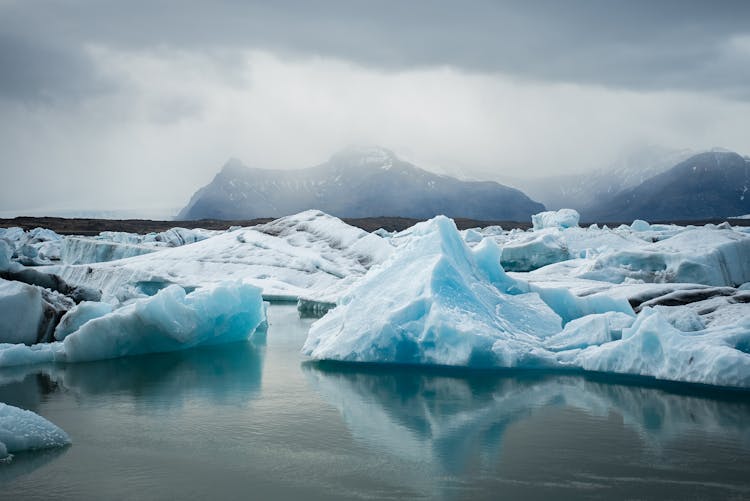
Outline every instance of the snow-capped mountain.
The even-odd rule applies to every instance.
[[[665,171],[694,154],[691,150],[674,150],[653,146],[648,146],[629,152],[605,167],[584,174],[553,176],[541,179],[519,180],[517,185],[535,199],[541,201],[548,209],[573,208],[585,214],[592,207],[620,192],[638,185],[648,179]]]
[[[683,220],[721,218],[729,217],[750,212],[750,160],[730,151],[715,149],[688,158],[670,169],[635,186],[609,197],[602,198],[597,204],[583,214],[584,220],[607,221],[627,221],[639,218],[653,221],[664,220]]]
[[[314,167],[295,170],[275,170],[245,167],[239,160],[230,160],[209,184],[196,192],[188,204],[178,215],[178,219],[247,219],[263,217],[277,217],[315,208],[340,217],[363,217],[394,216],[426,218],[439,214],[485,220],[528,220],[531,215],[544,209],[543,205],[532,200],[519,190],[493,182],[470,182],[431,173],[400,159],[391,151],[377,147],[365,148],[349,148],[333,155],[327,162]]]

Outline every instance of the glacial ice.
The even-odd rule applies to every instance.
[[[100,260],[127,255],[130,247],[154,252],[112,261],[75,265],[38,266],[54,261],[54,245],[64,249],[68,238],[40,230],[0,229],[0,275],[34,285],[0,284],[0,311],[14,311],[21,288],[32,295],[51,320],[38,329],[2,330],[11,315],[0,316],[0,340],[27,343],[56,339],[60,342],[41,345],[5,344],[0,349],[0,365],[81,360],[174,349],[210,342],[203,327],[229,313],[202,296],[234,279],[232,298],[243,284],[260,287],[266,299],[299,299],[300,313],[320,315],[334,308],[312,327],[303,350],[315,359],[483,367],[534,367],[611,372],[726,386],[749,387],[750,233],[726,224],[685,227],[637,221],[617,228],[579,227],[577,214],[565,210],[535,215],[535,230],[479,228],[458,232],[450,219],[438,218],[397,233],[381,231],[373,235],[318,211],[308,211],[250,228],[233,228],[227,232],[175,229],[157,234],[104,233],[84,242],[81,260]],[[210,305],[194,315],[176,313],[195,309],[191,297]],[[150,336],[142,337],[144,313],[156,327]],[[30,317],[19,324],[33,325],[37,306],[28,305]],[[234,303],[235,311],[245,311],[243,305]]]
[[[585,231],[605,233],[601,239],[590,235],[587,243],[601,241],[605,244],[582,253],[583,257],[543,267],[531,273],[506,274],[500,264],[505,253],[494,243],[498,236],[487,237],[470,249],[473,238],[463,239],[450,220],[438,217],[393,237],[401,239],[390,259],[366,273],[339,301],[337,306],[312,326],[302,351],[314,359],[381,363],[570,369],[645,376],[662,379],[750,389],[750,294],[732,287],[708,287],[746,282],[750,239],[727,228],[640,228],[637,236],[630,226],[614,230],[597,230],[548,228],[531,232],[569,234],[571,239]],[[608,282],[587,277],[579,270],[614,252],[605,242],[624,240],[633,248],[645,248],[672,272],[647,279],[669,282],[679,279],[689,283],[647,284],[628,276]],[[647,265],[635,260],[615,266],[636,273]],[[662,232],[661,239],[647,233]],[[499,238],[512,239],[511,231]],[[638,305],[637,317],[630,305]],[[567,247],[578,250],[575,241]]]
[[[547,228],[559,228],[564,229],[566,228],[577,227],[580,219],[580,215],[576,210],[564,208],[556,211],[547,211],[532,215],[532,222],[534,230],[537,230]]]
[[[223,233],[194,243],[117,261],[84,265],[67,265],[48,267],[69,282],[102,290],[105,301],[115,301],[148,295],[170,284],[176,284],[189,289],[218,283],[227,280],[239,280],[262,288],[265,298],[295,300],[302,296],[334,301],[350,283],[344,279],[362,276],[371,266],[380,262],[393,251],[387,240],[346,224],[342,221],[319,211],[306,211],[299,214],[282,218],[263,225]]]
[[[540,339],[560,331],[562,320],[534,293],[511,295],[502,293],[493,283],[510,283],[499,266],[484,270],[482,254],[492,252],[480,248],[480,259],[465,245],[452,220],[441,216],[413,228],[411,241],[383,265],[373,269],[343,298],[338,306],[313,325],[302,351],[315,359],[331,359],[347,361],[470,366],[505,366],[550,365],[548,353],[540,348]]]
[[[54,339],[57,341],[62,341],[69,335],[81,328],[88,321],[107,315],[113,311],[113,306],[109,303],[90,301],[84,301],[77,305],[63,316],[54,331]]]
[[[750,280],[750,238],[746,235],[726,229],[694,228],[644,246],[639,249],[623,250],[612,248],[600,254],[580,276],[584,278],[614,282],[623,282],[626,278],[641,280],[648,282],[668,282],[691,283],[719,286],[737,286]]]
[[[21,343],[32,344],[36,342],[39,326],[43,313],[41,292],[38,288],[22,283],[0,279],[0,342],[11,343]]]
[[[75,362],[96,360],[148,353],[180,350],[200,345],[210,345],[248,339],[265,321],[265,309],[259,289],[251,285],[238,283],[223,283],[198,289],[188,294],[180,286],[172,285],[162,290],[152,297],[137,300],[102,316],[88,320],[73,332],[66,335],[63,341],[28,346],[17,344],[0,344],[0,367],[49,362]]]
[[[92,238],[74,237],[67,237],[62,244],[61,257],[63,262],[67,264],[87,264],[112,261],[155,252],[160,249],[153,246],[107,241]]]
[[[159,233],[150,233],[143,235],[131,233],[105,231],[94,237],[62,236],[49,229],[37,228],[27,231],[17,227],[11,228],[0,228],[0,240],[8,244],[11,250],[11,257],[14,262],[29,266],[41,266],[57,264],[61,262],[69,264],[84,264],[109,261],[154,252],[165,248],[176,247],[200,241],[220,233],[216,231],[199,229],[189,229],[176,227]],[[2,257],[0,257],[0,271],[2,268]],[[0,256],[4,252],[0,248]]]
[[[108,231],[102,232],[97,237],[67,237],[62,240],[60,253],[62,262],[69,264],[86,264],[112,261],[155,252],[167,248],[177,247],[201,241],[220,233],[216,231],[175,227],[165,231],[156,233],[150,233],[143,235],[133,233]]]
[[[62,294],[38,286],[30,285],[16,281],[10,281],[0,278],[0,343],[20,343],[31,344],[50,341],[55,327],[60,318],[70,309],[74,307],[74,302]]]
[[[7,461],[12,458],[12,454],[23,451],[62,447],[71,443],[70,437],[60,428],[32,411],[25,410],[12,406],[0,402],[0,462]]]
[[[0,228],[0,240],[4,240],[11,248],[11,255],[17,262],[27,265],[40,265],[49,264],[60,260],[60,243],[63,237],[51,230],[42,228],[36,228],[29,231],[25,231],[19,227],[13,227],[9,228]]]
[[[520,238],[503,246],[501,262],[503,267],[506,271],[516,271],[520,272],[531,271],[555,263],[568,260],[571,256],[564,242],[556,234],[541,232],[529,233],[527,238]]]
[[[746,317],[734,325],[722,328],[713,328],[692,332],[684,332],[677,329],[659,311],[645,307],[631,327],[622,329],[622,339],[608,343],[587,347],[579,351],[563,352],[560,357],[561,363],[591,371],[648,376],[659,379],[699,383],[720,386],[750,388],[750,317]]]

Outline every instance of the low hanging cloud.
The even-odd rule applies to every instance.
[[[604,166],[630,148],[645,144],[698,149],[721,145],[748,154],[750,145],[746,132],[750,113],[750,35],[741,19],[750,4],[726,2],[725,9],[710,10],[702,3],[552,2],[545,4],[479,2],[469,9],[442,2],[379,3],[371,5],[348,2],[266,4],[247,2],[75,2],[0,2],[0,76],[0,162],[5,181],[0,188],[0,210],[180,207],[231,155],[257,167],[298,168],[322,162],[337,149],[352,143],[381,144],[425,168],[462,177],[493,179],[578,172]]]

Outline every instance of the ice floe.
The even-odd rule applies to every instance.
[[[190,289],[229,280],[238,280],[261,287],[266,298],[296,300],[301,296],[316,296],[319,291],[324,299],[331,297],[335,300],[348,283],[344,279],[363,276],[369,267],[387,258],[393,247],[383,238],[348,225],[338,219],[318,211],[307,211],[262,225],[230,231],[191,244],[121,260],[87,265],[64,265],[47,268],[70,282],[102,290],[105,300],[119,300],[151,294],[169,284],[177,284]]]
[[[223,283],[210,287],[202,288],[189,293],[177,285],[168,286],[152,297],[137,300],[116,310],[97,317],[97,313],[102,313],[107,309],[88,306],[72,324],[80,323],[88,316],[93,317],[69,334],[63,326],[64,337],[63,341],[36,344],[29,346],[18,344],[0,344],[0,367],[49,362],[75,362],[96,360],[148,353],[174,351],[194,347],[237,341],[246,339],[265,323],[265,309],[259,289],[248,284],[234,283]]]
[[[228,318],[241,318],[245,336],[263,322],[262,314],[249,314],[265,300],[298,300],[300,314],[325,316],[313,325],[302,351],[316,359],[380,363],[445,365],[467,367],[514,367],[606,372],[732,387],[750,388],[750,234],[728,224],[697,226],[654,224],[638,220],[629,225],[581,228],[576,211],[564,210],[535,214],[531,231],[490,227],[458,231],[452,221],[442,216],[399,232],[366,232],[313,209],[253,227],[217,232],[179,229],[146,235],[105,232],[94,238],[64,237],[39,229],[26,232],[17,227],[0,231],[0,277],[13,282],[0,282],[0,311],[10,312],[0,319],[0,341],[13,341],[0,349],[0,366],[49,361],[74,361],[176,349],[223,340],[216,327]],[[86,263],[49,265],[60,260]],[[22,345],[55,339],[55,343]],[[23,327],[12,331],[2,323]]]
[[[30,450],[46,449],[57,447],[62,447],[71,443],[70,437],[60,428],[32,411],[25,410],[12,406],[0,402],[0,462],[9,460],[14,453]]]
[[[471,249],[451,221],[440,217],[411,228],[388,261],[369,271],[330,312],[312,326],[302,352],[315,359],[398,364],[419,364],[476,367],[547,367],[624,374],[729,387],[750,388],[750,306],[744,292],[731,286],[747,281],[750,251],[750,239],[727,228],[667,228],[662,239],[642,234],[655,229],[637,224],[639,236],[629,227],[617,229],[614,238],[647,250],[607,266],[609,275],[595,277],[579,271],[604,256],[610,257],[618,252],[603,244],[565,269],[562,262],[527,273],[505,274],[501,265],[504,253],[489,236]],[[586,231],[606,233],[601,240],[612,242],[611,230],[543,228],[530,234],[555,231],[573,236]],[[628,270],[633,276],[617,276],[616,269]],[[644,278],[665,284],[646,284]],[[511,231],[503,238],[514,238]]]

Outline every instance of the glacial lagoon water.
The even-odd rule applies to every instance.
[[[73,446],[60,450],[17,454],[10,464],[0,464],[0,491],[3,499],[529,499],[633,498],[640,499],[750,499],[750,395],[699,390],[693,387],[648,385],[580,375],[524,372],[484,373],[405,368],[347,366],[309,363],[298,353],[311,321],[298,318],[294,306],[271,306],[267,339],[195,350],[82,364],[18,368],[0,372],[0,401],[36,412],[62,427],[72,437]]]

